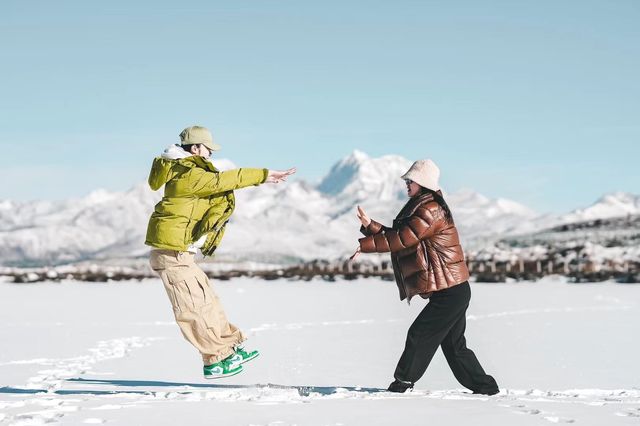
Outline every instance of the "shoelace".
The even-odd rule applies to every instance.
[[[232,361],[229,359],[225,359],[220,362],[220,363],[223,367],[223,368],[227,369],[227,367],[231,367]]]

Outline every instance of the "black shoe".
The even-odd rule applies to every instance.
[[[395,381],[390,384],[387,390],[390,392],[403,393],[408,389],[412,389],[414,385],[412,382],[402,381],[396,379]]]
[[[473,394],[479,394],[486,395],[490,396],[495,395],[499,393],[499,389],[495,388],[497,389],[485,390],[481,390],[473,391]]]

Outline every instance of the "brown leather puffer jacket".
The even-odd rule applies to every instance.
[[[359,239],[362,253],[390,252],[396,281],[400,292],[400,299],[411,298],[418,293],[424,298],[428,298],[432,292],[442,290],[464,282],[470,277],[465,261],[457,230],[454,224],[446,222],[444,209],[436,202],[430,193],[411,198],[403,208],[394,222],[393,228],[386,227],[372,220],[367,228],[362,227],[361,232],[368,236]]]

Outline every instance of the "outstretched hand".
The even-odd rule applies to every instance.
[[[358,204],[357,209],[357,216],[360,221],[365,228],[368,227],[371,222],[371,220],[361,207]]]
[[[287,170],[282,171],[278,170],[269,170],[265,183],[279,183],[284,181],[292,174],[296,173],[297,169],[294,167]]]

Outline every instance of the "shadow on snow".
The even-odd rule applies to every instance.
[[[349,392],[372,393],[386,392],[387,389],[373,388],[330,386],[293,386],[273,384],[238,385],[224,384],[187,383],[143,380],[116,380],[73,378],[65,381],[69,383],[97,385],[106,385],[135,388],[144,387],[185,387],[199,389],[219,390],[230,389],[267,389],[296,390],[300,396],[307,396],[311,394],[330,395],[345,391]],[[79,395],[83,394],[98,395],[139,394],[146,395],[155,393],[154,391],[144,390],[87,390],[79,389],[67,390],[61,389],[48,391],[44,389],[28,389],[8,387],[0,387],[0,394],[32,394],[47,393],[61,395]],[[191,390],[183,389],[175,393],[190,393]]]

